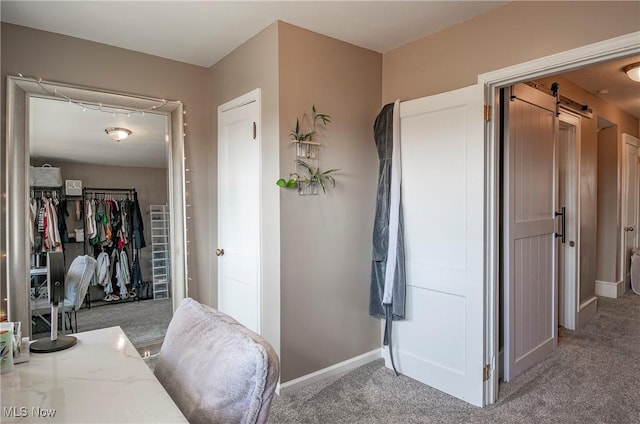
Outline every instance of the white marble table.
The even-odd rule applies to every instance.
[[[78,340],[77,345],[62,351],[43,354],[30,353],[30,361],[16,365],[13,372],[1,375],[1,400],[0,423],[46,423],[50,422],[71,423],[185,423],[186,419],[147,366],[119,326],[103,329],[75,334]]]

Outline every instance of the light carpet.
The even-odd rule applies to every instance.
[[[80,309],[77,313],[78,332],[82,332],[114,326],[120,326],[129,339],[136,348],[154,344],[162,341],[172,316],[172,306],[171,299],[162,299],[160,300],[128,301]],[[34,339],[42,337],[49,337],[49,332],[34,334]]]
[[[405,376],[395,377],[393,371],[385,368],[382,360],[377,360],[345,374],[312,384],[289,394],[274,397],[269,423],[316,423],[320,424],[343,423],[570,423],[640,423],[640,297],[630,292],[618,299],[598,298],[598,313],[584,328],[576,331],[562,331],[557,350],[540,363],[525,372],[509,383],[500,383],[498,402],[485,408],[475,407]]]

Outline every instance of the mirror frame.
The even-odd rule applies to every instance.
[[[174,311],[187,293],[187,282],[185,176],[185,163],[183,106],[182,102],[133,95],[54,82],[49,82],[8,75],[6,89],[6,225],[6,246],[1,246],[6,253],[7,272],[2,274],[2,285],[6,288],[8,321],[22,321],[22,326],[31,338],[30,285],[30,262],[29,258],[30,242],[26,225],[28,218],[29,168],[30,164],[29,141],[29,102],[32,97],[56,99],[68,99],[89,104],[101,104],[105,107],[138,110],[154,109],[154,113],[164,114],[167,118],[168,150],[168,186],[170,217],[171,263],[171,285],[172,305]]]

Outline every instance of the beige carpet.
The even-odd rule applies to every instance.
[[[640,423],[640,296],[630,293],[619,299],[600,298],[597,315],[582,329],[575,331],[563,331],[558,348],[553,354],[509,383],[501,383],[498,403],[485,408],[478,408],[422,384],[405,376],[395,377],[392,371],[384,367],[382,360],[375,361],[346,374],[307,386],[293,393],[274,398],[269,423],[316,423],[320,424],[365,423],[579,423],[602,423],[615,424]]]
[[[158,300],[128,301],[120,303],[107,304],[103,306],[93,306],[89,309],[85,308],[79,310],[77,316],[78,332],[87,331],[114,326],[120,326],[135,347],[139,347],[154,344],[163,339],[172,315],[172,308],[171,299]],[[34,334],[34,338],[49,337],[48,328],[43,328],[46,332]],[[43,326],[38,324],[39,329]]]

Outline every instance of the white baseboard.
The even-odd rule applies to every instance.
[[[582,328],[585,325],[594,317],[597,311],[597,297],[594,297],[582,303],[581,303],[578,314],[576,326],[576,329]]]
[[[596,296],[599,296],[611,298],[617,298],[623,295],[625,291],[624,281],[622,280],[615,282],[596,280],[595,283],[595,292]]]
[[[286,394],[303,387],[341,373],[350,371],[367,363],[375,360],[381,358],[382,353],[382,349],[379,348],[363,354],[306,375],[280,384],[280,394]]]

